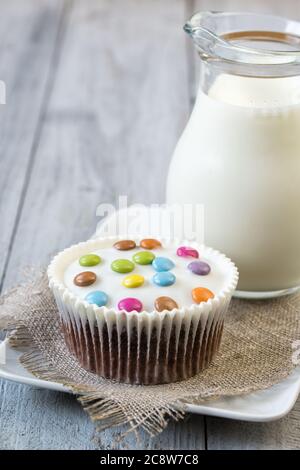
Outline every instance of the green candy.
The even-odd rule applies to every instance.
[[[111,264],[111,269],[116,272],[121,273],[128,273],[132,271],[134,271],[133,270],[135,266],[133,262],[127,259],[116,259],[118,260],[114,260]]]
[[[137,252],[134,256],[133,254],[133,259],[135,262],[136,263],[142,265],[146,265],[151,264],[155,257],[155,256],[152,252],[146,251],[139,251],[141,252]]]
[[[80,265],[85,267],[89,267],[98,265],[101,261],[101,259],[98,255],[94,254],[87,254],[80,257],[79,262]]]

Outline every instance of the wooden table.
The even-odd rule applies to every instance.
[[[163,202],[166,173],[172,151],[188,117],[195,98],[198,64],[190,41],[181,30],[184,22],[194,11],[202,9],[239,10],[241,1],[237,0],[75,0],[0,0],[0,78],[7,83],[7,104],[0,107],[0,277],[2,290],[12,286],[21,276],[22,267],[32,264],[45,265],[53,253],[73,243],[88,238],[96,227],[96,206],[102,202],[116,203],[119,194],[127,194],[131,203]],[[130,435],[122,444],[115,444],[121,429],[104,432],[94,440],[93,426],[74,398],[65,394],[37,389],[0,380],[0,449],[109,449],[113,448],[178,449],[300,448],[300,401],[286,418],[270,424],[248,423],[191,415],[178,424],[171,423],[163,433],[152,440],[143,435],[139,445]],[[250,0],[242,9],[273,12],[300,19],[300,5],[297,0],[273,1]]]

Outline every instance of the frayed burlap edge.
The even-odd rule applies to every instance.
[[[270,387],[287,377],[297,364],[292,358],[294,353],[293,344],[300,339],[300,295],[296,294],[291,296],[269,301],[246,301],[236,300],[232,302],[225,329],[221,350],[213,365],[200,374],[188,380],[172,384],[151,386],[134,386],[106,380],[82,369],[75,358],[68,351],[63,339],[58,319],[57,309],[49,289],[46,275],[42,276],[35,280],[14,289],[0,299],[0,327],[15,328],[8,339],[13,347],[28,346],[28,351],[22,355],[21,362],[27,370],[40,379],[61,383],[77,395],[80,402],[96,425],[98,432],[110,427],[128,424],[128,431],[134,431],[138,437],[138,430],[143,429],[152,436],[162,431],[166,426],[170,418],[177,420],[184,416],[187,402],[197,403],[218,398],[225,395],[230,396],[245,394]]]

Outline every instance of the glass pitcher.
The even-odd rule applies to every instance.
[[[237,296],[252,298],[267,298],[295,291],[300,285],[300,23],[273,16],[242,13],[203,12],[195,14],[184,28],[194,41],[201,60],[200,84],[196,102],[188,123],[177,145],[170,165],[167,184],[167,203],[200,203],[204,205],[205,231],[205,243],[227,254],[238,266],[240,274]]]

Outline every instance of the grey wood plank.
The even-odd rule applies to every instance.
[[[300,448],[300,398],[294,408],[287,417],[278,421],[270,423],[249,423],[237,421],[232,421],[219,418],[205,418],[207,429],[207,444],[209,449],[287,449]],[[267,0],[254,0],[243,2],[242,6],[240,0],[195,0],[195,11],[208,10],[241,11],[240,10],[257,12],[272,13],[300,20],[300,3],[293,0],[286,0],[283,2],[279,0],[275,0],[271,2]],[[197,83],[198,76],[196,73],[195,78]],[[198,71],[197,64],[195,70]],[[197,57],[195,60],[200,61]]]
[[[2,396],[0,403],[0,411],[1,415],[0,426],[0,449],[59,449],[63,443],[64,449],[74,449],[81,443],[83,449],[94,449],[92,441],[94,432],[92,423],[87,422],[85,426],[80,426],[80,423],[85,417],[83,410],[73,397],[49,391],[36,389],[22,385],[11,384],[2,380],[0,383],[0,392]]]
[[[209,449],[232,449],[236,450],[241,449],[247,449],[251,450],[260,449],[300,449],[300,400],[298,400],[293,410],[284,418],[280,420],[268,423],[249,423],[238,421],[233,421],[217,418],[207,418],[208,446]]]
[[[54,252],[72,243],[86,238],[93,232],[96,220],[95,213],[97,204],[104,201],[114,203],[119,194],[128,194],[131,202],[147,202],[162,201],[164,197],[164,182],[169,158],[189,112],[189,92],[186,62],[186,45],[182,29],[186,11],[182,0],[146,0],[84,1],[74,2],[65,31],[60,57],[54,79],[51,97],[43,121],[43,126],[32,168],[31,175],[6,272],[5,288],[20,279],[19,268],[32,263],[47,263]],[[182,448],[191,449],[204,447],[205,440],[203,418],[194,416],[183,423],[173,424],[160,436],[152,440],[143,434],[139,445],[131,435],[122,443],[116,443],[121,429],[104,431],[96,442],[92,442],[93,427],[74,399],[66,395],[36,390],[6,383],[2,385],[0,439],[4,439],[2,448],[113,448]]]
[[[6,83],[7,97],[7,105],[0,105],[0,228],[0,287],[10,249],[10,245],[14,231],[16,219],[18,215],[23,192],[28,178],[37,127],[42,112],[49,70],[55,39],[58,32],[62,3],[57,0],[43,0],[38,3],[34,0],[23,2],[19,0],[4,1],[0,3],[1,12],[0,25],[0,79]]]
[[[95,172],[97,172],[98,188],[103,182],[98,175],[108,166],[112,172],[111,179],[118,183],[117,188],[110,189],[103,185],[103,191],[114,200],[118,194],[128,194],[130,201],[146,203],[164,200],[164,183],[169,160],[174,146],[187,118],[188,107],[187,70],[185,61],[184,36],[182,29],[185,2],[181,1],[170,2],[126,0],[126,4],[116,1],[108,3],[103,1],[88,12],[85,4],[79,2],[72,19],[72,26],[69,31],[66,48],[68,52],[63,59],[66,63],[57,79],[50,111],[63,115],[66,109],[72,111],[84,110],[95,119],[94,134],[90,143],[93,147]],[[142,179],[143,189],[138,186]],[[70,85],[66,90],[65,81]]]

